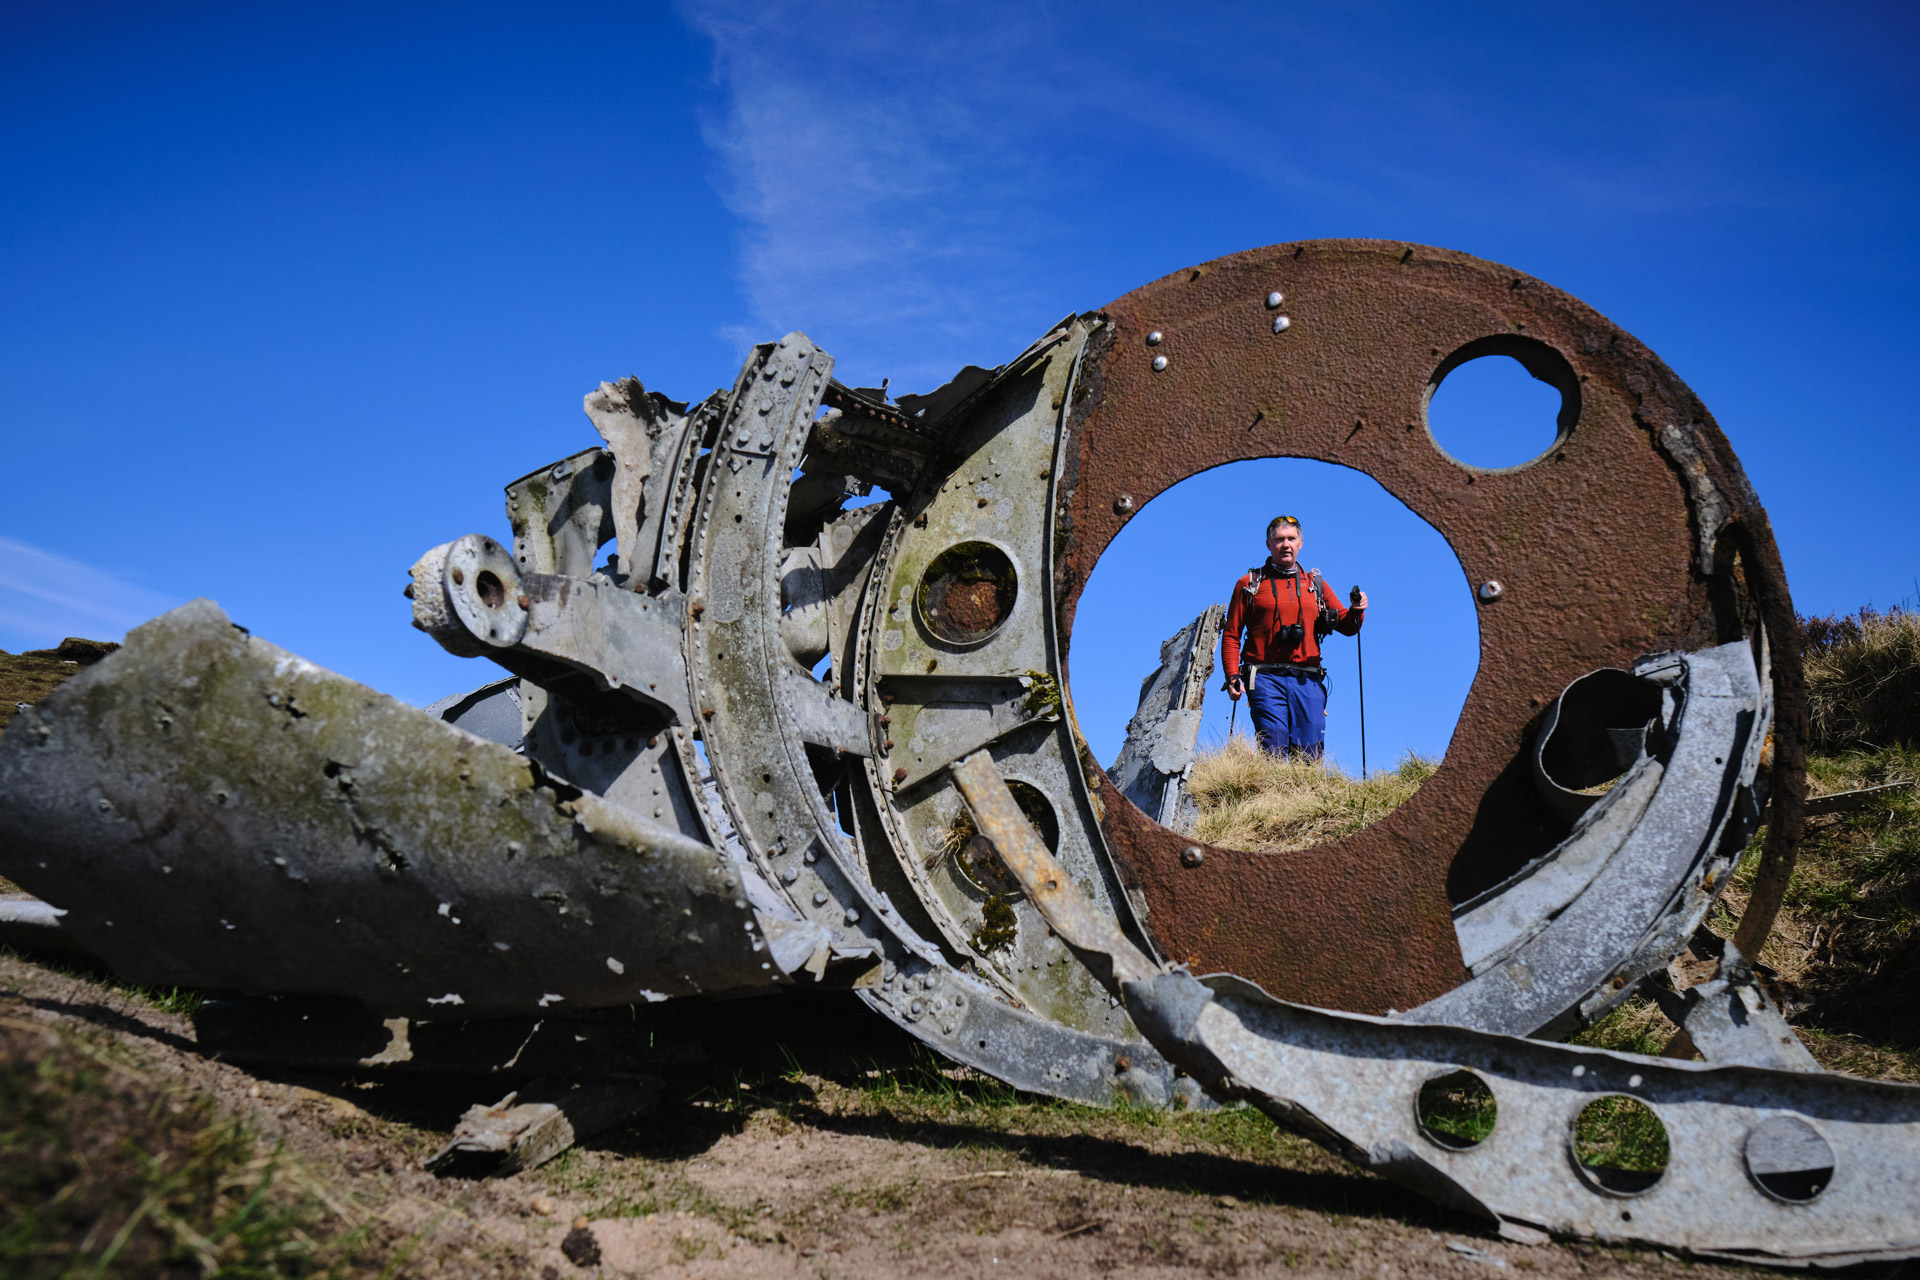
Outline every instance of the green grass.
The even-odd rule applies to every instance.
[[[127,993],[163,1012],[191,1017],[197,1012],[204,1001],[204,993],[198,990],[178,987],[157,987],[136,986],[124,988]]]
[[[257,1142],[242,1124],[218,1117],[211,1103],[155,1085],[115,1048],[57,1035],[13,1015],[20,1005],[0,1004],[0,1274],[19,1280],[171,1274],[234,1277],[299,1277],[336,1273],[349,1264],[359,1237],[341,1230],[320,1198],[296,1186],[279,1151]]]
[[[1568,1041],[1576,1045],[1654,1056],[1660,1055],[1675,1029],[1649,998],[1634,996],[1598,1022]]]
[[[1497,1119],[1497,1105],[1489,1088],[1478,1076],[1466,1071],[1458,1071],[1426,1081],[1417,1098],[1418,1119],[1423,1128],[1444,1145],[1461,1148],[1477,1145],[1493,1132]]]
[[[1666,1170],[1670,1157],[1669,1139],[1664,1125],[1643,1101],[1622,1095],[1606,1095],[1587,1104],[1577,1116],[1574,1126],[1574,1151],[1579,1162],[1590,1169],[1614,1171],[1631,1174],[1658,1175]]]

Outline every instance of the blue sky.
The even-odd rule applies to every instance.
[[[1920,466],[1906,385],[1920,328],[1916,148],[1920,11],[1908,4],[1300,5],[686,3],[666,5],[0,3],[0,418],[10,490],[0,514],[0,647],[19,650],[75,633],[110,637],[173,602],[209,595],[260,636],[418,703],[486,678],[407,627],[403,571],[421,550],[470,530],[504,535],[500,485],[597,439],[576,406],[597,381],[630,373],[681,399],[729,382],[747,345],[799,327],[837,356],[843,380],[925,390],[965,363],[999,364],[1066,312],[1091,309],[1163,273],[1246,247],[1321,236],[1376,236],[1442,245],[1510,264],[1582,297],[1656,349],[1717,413],[1771,512],[1803,612],[1889,604],[1920,589],[1908,514]],[[1202,478],[1148,506],[1098,569],[1075,640],[1074,696],[1095,747],[1109,759],[1157,642],[1259,557],[1258,526],[1280,508],[1308,518],[1308,560],[1376,595],[1366,648],[1369,759],[1442,750],[1474,666],[1473,615],[1445,545],[1366,479],[1279,461]],[[1460,436],[1466,451],[1509,415],[1522,443],[1539,405],[1490,373]],[[1335,643],[1334,752],[1355,765],[1351,642]]]

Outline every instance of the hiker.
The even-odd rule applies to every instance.
[[[1327,587],[1318,569],[1302,569],[1299,559],[1303,543],[1300,520],[1283,514],[1270,522],[1265,533],[1270,558],[1237,580],[1228,603],[1221,645],[1222,665],[1227,674],[1225,690],[1236,703],[1246,693],[1261,751],[1318,760],[1324,751],[1326,687],[1319,643],[1331,630],[1357,636],[1363,620],[1368,597],[1361,591],[1351,609],[1343,607]]]

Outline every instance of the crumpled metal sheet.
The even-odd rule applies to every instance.
[[[0,873],[66,911],[62,929],[128,981],[273,993],[345,994],[392,1013],[488,1015],[623,1005],[678,995],[771,986],[825,941],[768,890],[749,902],[751,868],[540,772],[528,760],[247,635],[209,602],[197,601],[134,630],[123,649],[21,715],[0,742]]]
[[[1139,702],[1120,754],[1107,773],[1119,790],[1144,813],[1171,830],[1189,830],[1198,812],[1186,788],[1193,766],[1207,687],[1215,666],[1214,656],[1224,624],[1225,607],[1216,603],[1162,644],[1160,665],[1143,680]]]

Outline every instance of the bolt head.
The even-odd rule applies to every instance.
[[[1264,303],[1268,309],[1275,309],[1279,307],[1283,300],[1282,292],[1274,291],[1268,294]]]
[[[1167,367],[1168,363],[1167,357],[1163,355],[1154,357],[1151,363],[1152,369],[1156,372],[1164,371]]]
[[[1491,603],[1500,599],[1504,594],[1504,585],[1496,580],[1488,580],[1480,585],[1476,594],[1482,602]]]
[[[1184,865],[1191,868],[1200,866],[1204,860],[1204,851],[1198,846],[1188,846],[1181,855],[1181,860]]]
[[[1272,323],[1272,331],[1277,334],[1283,332],[1290,327],[1290,318],[1284,315],[1280,315],[1275,317]]]
[[[1128,514],[1134,509],[1134,501],[1130,494],[1122,494],[1114,500],[1113,507],[1115,513],[1123,516]]]

